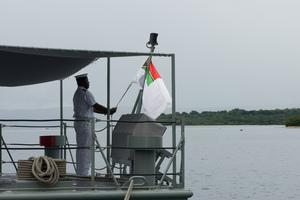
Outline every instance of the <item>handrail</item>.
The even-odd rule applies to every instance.
[[[181,122],[179,121],[167,121],[169,122],[163,121],[133,121],[111,120],[113,119],[108,120],[104,120],[95,118],[95,122],[110,122],[127,123],[153,123],[170,124],[177,124]],[[62,120],[60,119],[0,119],[0,122],[59,122]],[[88,119],[61,119],[64,121],[74,122],[77,121],[88,121],[92,119],[90,118],[86,118]],[[51,126],[54,127],[61,127],[58,125],[56,126]],[[38,127],[40,126],[35,126]]]
[[[64,158],[66,161],[66,152],[67,148],[66,145],[68,145],[69,151],[69,152],[73,165],[75,171],[77,170],[76,167],[72,152],[71,153],[70,144],[68,140],[67,133],[67,126],[65,122],[64,124],[64,130],[65,142],[64,149],[65,147],[64,152]]]
[[[0,174],[2,174],[2,149],[0,151],[0,163],[1,161],[0,166]],[[2,124],[0,124],[0,137],[1,135],[0,147],[2,148],[2,137],[3,139],[2,134]]]
[[[164,181],[171,182],[173,186],[179,185],[174,177],[179,176],[179,182],[184,188],[184,147],[185,143],[184,128],[184,122],[185,121],[181,120],[181,136],[179,141],[175,147],[171,147],[151,148],[152,149],[173,149],[173,151],[170,155],[171,157],[168,163],[163,173],[160,172],[153,174],[153,176],[160,177],[157,186],[144,186],[150,188],[161,188],[166,186],[162,184]],[[120,189],[120,186],[117,181],[115,175],[122,175],[120,174],[115,174],[104,153],[103,149],[98,141],[95,129],[95,123],[92,127],[92,140],[95,145],[93,149],[99,148],[102,158],[106,164],[107,169],[110,175],[109,175],[113,180],[115,184],[115,188]],[[66,121],[89,121],[93,123],[100,122],[106,122],[110,121],[124,123],[161,123],[154,121],[136,121],[138,122],[130,121],[106,120],[99,120],[95,118],[82,120],[63,120]],[[74,159],[72,155],[71,149],[78,149],[78,147],[70,147],[67,138],[67,130],[66,130],[69,126],[64,122],[64,135],[66,138],[66,145],[63,147],[56,147],[63,150],[66,157],[66,150],[69,149],[73,165],[75,170],[76,170],[74,163]],[[176,158],[179,149],[181,152],[181,163],[180,167],[179,172],[173,171],[173,173],[167,173],[170,167]],[[60,122],[60,119],[41,120],[21,119],[15,119],[11,120],[6,120],[4,121],[23,122],[53,122],[55,121]],[[44,148],[40,147],[32,148],[8,148],[7,146],[6,150],[13,149],[27,149],[25,150],[34,149],[39,149],[43,150]],[[91,172],[92,183],[96,180],[92,177],[95,176],[95,167]],[[13,125],[6,126],[1,124],[0,131],[0,135],[3,127],[18,127]],[[178,124],[177,118],[176,121],[168,122],[163,122],[170,124]],[[126,148],[129,149],[150,149],[148,148]],[[135,176],[137,175],[129,173],[130,174],[121,174],[124,175]],[[29,127],[31,128],[36,126],[21,126],[26,128]],[[51,126],[51,128],[55,128],[58,126]],[[2,164],[1,162],[0,170],[2,170]],[[2,155],[1,151],[0,152],[0,158]],[[46,126],[38,126],[40,128]],[[171,179],[172,174],[174,179]],[[1,146],[1,150],[4,149]],[[117,147],[111,147],[114,148],[119,148]],[[123,147],[119,147],[122,148],[126,149]]]
[[[180,170],[181,174],[180,181],[181,182],[183,187],[185,186],[185,133],[184,119],[182,117],[181,126],[181,137],[183,137],[184,139],[182,142],[181,147],[181,163]]]
[[[177,145],[176,149],[175,149],[171,158],[167,166],[161,179],[159,183],[158,182],[158,187],[159,189],[164,179],[165,178],[168,171],[172,163],[173,162],[177,152],[179,149],[181,145],[184,140],[185,139],[181,137],[180,140]]]
[[[92,150],[95,150],[95,148],[93,148],[94,146],[95,141],[99,147],[101,155],[105,162],[107,166],[107,168],[112,175],[113,181],[115,182],[117,189],[120,189],[120,186],[119,186],[115,177],[108,161],[105,156],[101,146],[99,142],[95,133],[94,126],[94,120],[92,120]],[[92,173],[91,171],[92,178],[95,174],[95,166],[92,166]],[[92,152],[92,157],[93,157],[95,152],[93,151]],[[92,180],[92,184],[94,187],[94,180]],[[95,163],[92,163],[92,165],[95,165]]]
[[[102,149],[101,147],[100,150],[100,151],[104,160],[105,160],[107,167],[112,176],[114,182],[115,182],[117,189],[120,189],[120,187],[117,181],[111,168],[106,158]],[[100,144],[97,138],[95,139],[97,140],[95,140],[97,144],[97,145],[101,145]]]
[[[2,144],[6,147],[3,149],[6,149],[8,154],[10,158],[13,163],[14,167],[16,170],[17,172],[17,167],[16,166],[9,150],[7,147],[7,146],[3,138],[2,133],[2,124],[1,127],[1,136],[0,141],[1,139],[0,143],[1,141],[1,166],[2,164]],[[1,167],[1,174],[2,172],[2,165]]]

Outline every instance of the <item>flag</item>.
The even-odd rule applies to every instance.
[[[133,78],[132,83],[138,83],[143,89],[144,87],[143,96],[143,105],[145,112],[145,114],[153,119],[156,119],[161,113],[165,111],[165,109],[170,108],[172,105],[172,100],[168,91],[161,77],[154,66],[152,62],[150,62],[148,75],[147,73],[146,78],[145,80],[145,77],[146,71],[149,60],[148,58],[147,60],[137,73],[137,75]]]

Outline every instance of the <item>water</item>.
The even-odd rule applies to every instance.
[[[227,199],[261,199],[266,200],[299,199],[300,195],[299,187],[300,183],[299,152],[300,154],[300,130],[296,128],[286,128],[282,126],[205,126],[203,127],[186,127],[187,158],[186,159],[186,188],[190,188],[194,193],[193,199],[208,199],[212,200]]]
[[[300,162],[299,158],[300,148],[300,129],[294,128],[286,128],[282,126],[185,126],[186,138],[186,188],[192,190],[194,194],[191,200],[206,199],[212,200],[249,199],[275,200],[290,199],[300,199]],[[39,143],[39,135],[47,135],[56,134],[60,130],[44,129],[40,130],[32,129],[26,131],[18,129],[11,130],[4,128],[3,133],[5,139],[7,143]],[[15,160],[22,159],[26,159],[32,155],[37,156],[43,155],[43,151],[32,151],[28,152],[24,151],[11,151],[14,155]],[[164,136],[164,146],[170,146],[170,137],[171,133],[168,129]],[[100,144],[106,144],[106,132],[97,133]],[[11,164],[5,164],[3,172],[15,172]],[[74,131],[71,130],[69,137],[70,143],[75,143]],[[73,173],[73,167],[68,164],[67,171]],[[6,160],[10,160],[5,152],[2,159]],[[100,162],[100,168],[105,165]]]

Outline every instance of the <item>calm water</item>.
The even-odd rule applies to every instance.
[[[186,188],[192,190],[194,194],[191,200],[206,199],[204,200],[248,199],[277,200],[288,199],[300,199],[300,159],[298,158],[300,154],[300,129],[294,128],[286,128],[282,126],[193,126],[185,128],[186,136]],[[39,135],[50,135],[57,132],[57,130],[47,129],[40,130],[32,129],[24,131],[17,129],[12,130],[4,128],[3,133],[5,139],[7,143],[39,143]],[[37,156],[43,155],[43,151],[27,152],[23,151],[13,152],[15,160],[22,159],[26,159],[32,155]],[[171,132],[167,131],[164,136],[164,142],[165,146],[169,146]],[[15,172],[11,164],[5,164],[3,172]],[[105,141],[106,132],[97,134],[100,141]],[[74,134],[71,130],[69,138],[70,143],[75,143]],[[72,166],[68,165],[67,171],[74,172]],[[4,152],[3,160],[10,160]],[[103,165],[100,160],[99,165]]]
[[[192,189],[194,193],[193,199],[208,199],[212,200],[231,199],[258,199],[267,200],[300,199],[300,193],[299,189],[300,185],[300,162],[299,158],[300,152],[300,129],[294,128],[286,128],[282,126],[208,126],[206,127],[186,127],[187,158],[186,171],[187,169],[186,187]]]

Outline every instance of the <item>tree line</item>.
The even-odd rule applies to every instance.
[[[189,113],[183,112],[181,113],[177,112],[175,117],[181,118],[183,117],[186,125],[283,125],[288,122],[290,118],[294,118],[297,117],[300,126],[300,108],[285,109],[265,110],[259,110],[255,111],[255,110],[248,111],[241,109],[236,108],[230,111],[222,110],[224,111],[205,111],[200,113],[194,110]],[[164,122],[172,120],[172,114],[163,114],[156,120]]]

